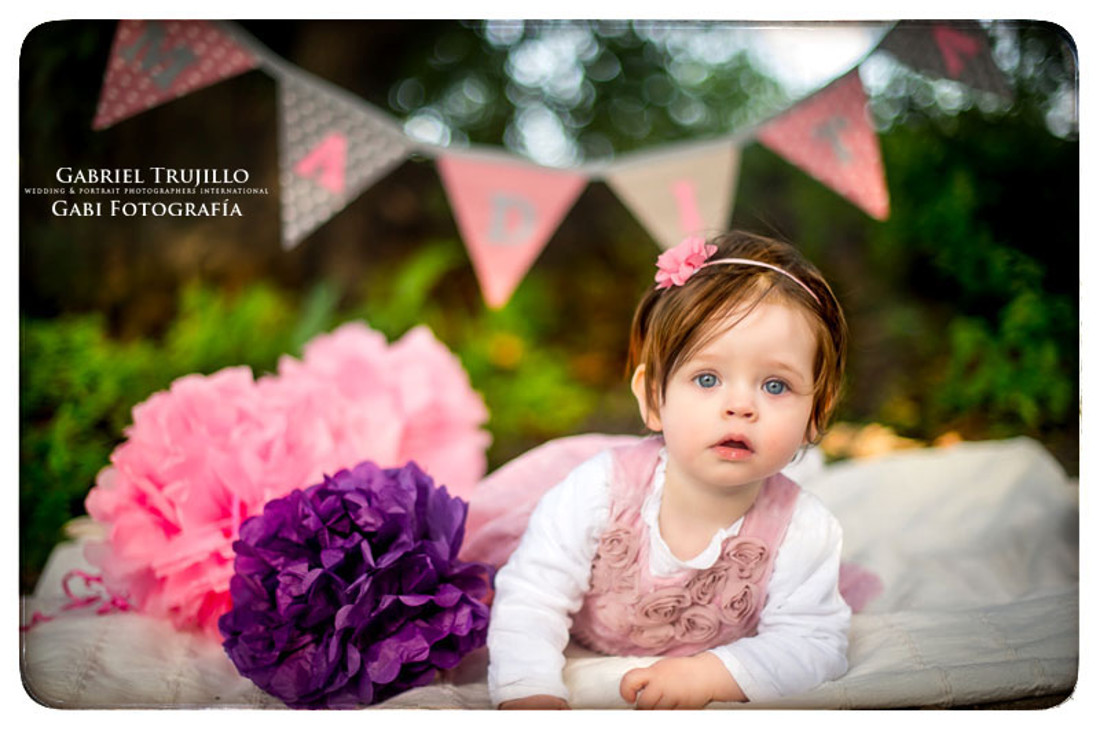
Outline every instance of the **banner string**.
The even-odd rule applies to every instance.
[[[360,108],[375,120],[408,138],[411,155],[419,154],[432,159],[445,155],[454,155],[494,162],[525,164],[550,169],[562,169],[580,173],[593,180],[604,180],[607,172],[622,164],[635,164],[640,161],[689,152],[724,142],[731,142],[741,147],[755,139],[758,130],[776,118],[781,116],[861,65],[874,53],[898,23],[891,23],[865,53],[853,64],[812,91],[765,118],[730,133],[666,143],[655,149],[644,149],[616,156],[610,160],[598,160],[562,168],[547,166],[493,145],[474,143],[458,148],[427,142],[407,135],[399,121],[391,115],[344,88],[304,70],[277,55],[247,31],[231,21],[218,21],[219,27],[254,54],[274,78],[289,77],[302,83],[319,87],[326,92]]]
[[[449,197],[461,204],[456,216],[464,243],[479,250],[481,278],[509,280],[492,299],[502,303],[528,267],[527,255],[544,245],[568,210],[541,209],[546,186],[569,185],[568,177],[608,183],[663,249],[673,245],[688,224],[695,231],[724,226],[732,207],[733,177],[717,174],[714,166],[740,163],[738,154],[727,159],[725,149],[740,150],[755,140],[881,221],[889,215],[889,197],[878,139],[867,111],[869,101],[858,72],[868,58],[881,49],[891,54],[915,41],[942,57],[946,53],[937,37],[915,22],[876,23],[883,30],[862,55],[838,75],[772,113],[730,132],[668,143],[572,165],[548,166],[500,145],[432,143],[410,135],[401,119],[355,94],[282,58],[233,21],[204,21],[233,41],[255,67],[271,75],[277,83],[280,174],[285,183],[281,201],[283,247],[292,248],[406,159],[427,158],[453,171],[442,178]],[[709,198],[702,208],[699,196],[705,191]],[[528,252],[518,259],[519,245]],[[707,155],[721,147],[723,154]]]

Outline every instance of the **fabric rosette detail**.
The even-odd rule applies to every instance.
[[[268,501],[320,481],[325,475],[365,460],[392,467],[414,460],[459,498],[468,496],[484,473],[489,435],[480,428],[489,414],[456,357],[424,327],[415,328],[393,344],[361,322],[350,322],[305,344],[301,361],[284,355],[276,373],[255,379],[249,367],[226,368],[210,375],[188,374],[134,407],[132,422],[86,499],[87,513],[105,529],[106,540],[89,543],[84,554],[102,573],[106,587],[142,613],[170,619],[178,629],[197,629],[218,637],[217,620],[229,607],[229,585],[234,559],[232,547],[242,521],[259,513]]]
[[[761,577],[767,564],[768,547],[761,541],[751,537],[746,537],[727,541],[723,547],[719,561],[728,565],[736,578],[748,582],[755,582]]]
[[[457,560],[468,505],[439,486],[415,464],[383,469],[368,461],[267,503],[261,513],[241,525],[230,589],[233,607],[219,619],[224,649],[240,673],[264,690],[296,708],[343,708],[375,703],[433,680],[437,671],[455,667],[468,652],[485,645],[488,623],[489,566]]]
[[[721,620],[713,606],[694,604],[684,609],[676,621],[674,627],[676,640],[689,644],[699,644],[708,643],[717,638],[721,629]]]
[[[660,648],[676,638],[675,624],[682,614],[693,602],[687,590],[682,587],[675,586],[658,589],[640,600],[635,606],[634,625],[630,638],[639,646],[649,648]]]
[[[660,654],[661,649],[665,647],[675,640],[676,634],[674,626],[670,624],[648,626],[636,626],[631,629],[629,637],[632,642],[639,647],[653,651],[653,654]]]
[[[758,588],[754,584],[745,582],[728,581],[719,596],[718,612],[723,621],[734,626],[743,627],[749,624],[753,617],[756,610]]]
[[[592,590],[602,593],[607,592],[618,593],[634,590],[637,580],[635,563],[640,552],[639,539],[631,527],[619,525],[611,528],[603,534],[598,544],[596,556],[593,563],[592,580]]]
[[[638,602],[636,609],[636,621],[639,626],[646,626],[671,625],[685,608],[691,605],[691,597],[685,589],[677,586],[658,589]]]
[[[724,586],[727,578],[727,567],[721,565],[698,572],[688,583],[686,588],[695,604],[708,605],[712,603],[715,598]]]

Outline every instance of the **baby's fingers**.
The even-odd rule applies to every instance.
[[[650,683],[638,693],[635,707],[639,710],[652,710],[666,708],[671,699],[666,699],[661,688]]]
[[[629,703],[634,703],[637,697],[638,691],[645,687],[649,681],[649,675],[648,668],[638,668],[628,671],[622,678],[620,684],[620,694],[623,699]]]

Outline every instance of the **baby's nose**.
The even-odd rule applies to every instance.
[[[756,408],[752,394],[744,390],[738,390],[737,392],[731,393],[725,404],[725,412],[728,417],[734,417],[751,418],[755,416]]]

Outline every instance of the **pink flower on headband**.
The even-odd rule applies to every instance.
[[[704,238],[697,236],[685,238],[680,244],[660,255],[657,260],[658,271],[655,277],[657,284],[657,289],[683,285],[717,250],[716,246],[707,244]]]

